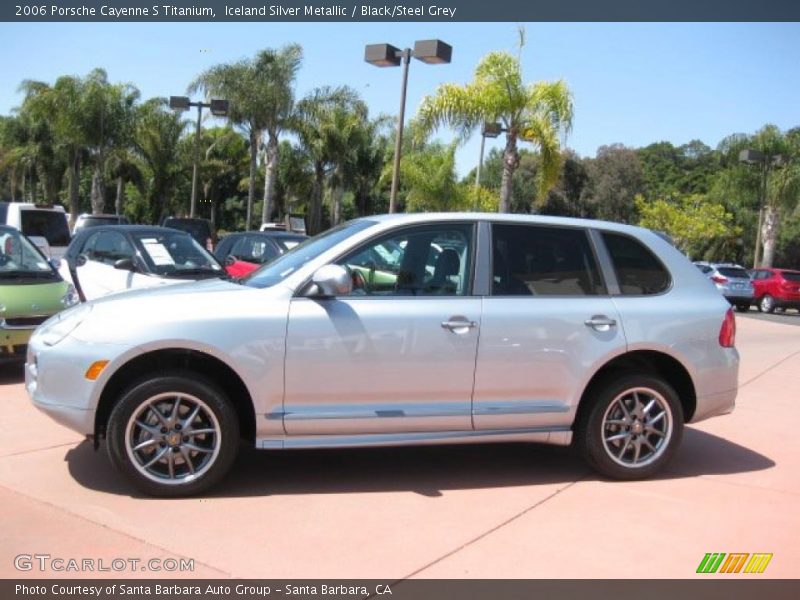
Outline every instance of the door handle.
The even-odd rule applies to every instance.
[[[585,325],[591,327],[599,332],[609,331],[611,327],[615,327],[617,325],[617,321],[604,315],[594,315],[585,321]]]
[[[454,331],[458,329],[469,329],[477,327],[477,323],[475,321],[471,321],[464,318],[454,317],[450,319],[441,323],[441,327],[449,330]]]

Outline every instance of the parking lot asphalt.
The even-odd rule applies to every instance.
[[[0,368],[0,504],[0,577],[384,578],[694,578],[706,552],[773,553],[764,574],[713,575],[731,578],[795,578],[800,572],[800,446],[796,415],[800,386],[800,329],[747,315],[738,317],[738,347],[741,354],[740,391],[735,412],[688,427],[681,448],[665,472],[651,481],[613,482],[596,477],[570,449],[520,444],[354,450],[275,452],[243,451],[231,475],[210,496],[170,501],[139,496],[114,473],[104,453],[34,409],[25,395],[20,365]],[[22,554],[94,560],[95,571],[18,571],[14,559]],[[194,559],[194,571],[172,572],[146,570],[96,571],[116,558],[142,560]]]

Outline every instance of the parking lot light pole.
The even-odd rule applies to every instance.
[[[202,108],[209,108],[214,116],[223,117],[228,114],[228,108],[229,104],[227,100],[213,99],[208,104],[201,101],[195,102],[190,101],[188,97],[178,96],[171,96],[169,102],[170,108],[177,111],[188,111],[190,107],[197,107],[196,135],[195,140],[190,209],[190,217],[195,217],[196,213],[197,184],[199,163]]]
[[[506,131],[501,125],[500,123],[491,123],[485,122],[482,127],[481,134],[481,141],[479,159],[476,171],[475,185],[476,193],[473,205],[473,210],[477,210],[477,204],[478,200],[477,191],[480,187],[481,174],[484,156],[485,144],[486,137],[497,138],[501,132]]]
[[[754,270],[759,267],[761,255],[761,241],[764,213],[767,201],[767,189],[768,173],[771,167],[779,167],[783,165],[783,155],[770,155],[757,150],[747,149],[741,151],[739,155],[739,161],[744,164],[760,166],[762,178],[761,185],[761,192],[759,202],[758,221],[755,244],[753,266]]]
[[[415,42],[414,49],[407,48],[403,50],[389,44],[370,44],[365,47],[365,61],[377,67],[394,67],[403,64],[403,70],[401,88],[400,107],[394,155],[392,180],[389,210],[390,214],[396,212],[396,198],[399,181],[399,170],[401,154],[409,63],[412,56],[427,64],[445,64],[451,62],[452,47],[440,40],[424,40]]]

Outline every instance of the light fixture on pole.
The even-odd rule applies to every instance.
[[[403,65],[403,71],[401,88],[400,107],[395,148],[389,212],[393,214],[396,210],[396,198],[399,181],[399,169],[404,121],[405,106],[409,64],[412,56],[427,64],[445,64],[451,62],[452,50],[451,46],[439,40],[430,40],[416,41],[413,50],[409,48],[402,50],[389,44],[373,44],[365,46],[365,61],[377,67],[393,67]]]
[[[196,132],[193,165],[192,184],[190,208],[190,217],[195,217],[196,211],[196,201],[200,143],[201,124],[202,108],[209,108],[213,116],[220,117],[227,116],[228,112],[229,104],[227,100],[213,99],[208,104],[201,101],[195,102],[190,101],[188,97],[178,96],[171,96],[169,102],[170,108],[177,111],[188,111],[190,107],[197,107]]]
[[[770,155],[757,150],[749,149],[741,151],[739,155],[739,161],[744,164],[761,166],[762,183],[759,202],[758,221],[754,253],[753,267],[754,269],[759,267],[761,256],[761,233],[763,225],[764,211],[767,200],[767,187],[768,173],[771,168],[775,168],[783,166],[784,159],[782,155]]]

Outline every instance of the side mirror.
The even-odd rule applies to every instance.
[[[136,270],[135,264],[131,258],[123,258],[115,261],[114,266],[115,269],[124,270],[135,272]]]
[[[86,263],[88,259],[86,255],[84,254],[80,254],[75,258],[75,263],[77,267],[84,266]]]
[[[350,294],[352,290],[352,280],[349,274],[345,268],[339,265],[331,264],[322,267],[317,270],[312,277],[312,282],[315,286],[316,290],[311,295],[318,297],[326,297],[345,296]]]
[[[61,259],[57,258],[51,258],[48,262],[55,270],[59,270],[61,266]]]

